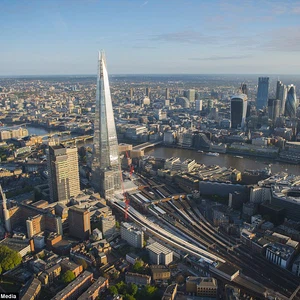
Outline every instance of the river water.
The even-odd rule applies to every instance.
[[[272,173],[275,173],[283,171],[291,174],[300,175],[300,166],[278,162],[262,158],[248,157],[238,158],[233,155],[225,154],[221,154],[217,157],[209,156],[204,153],[199,153],[195,150],[182,149],[172,148],[168,148],[161,146],[145,151],[145,155],[150,155],[159,158],[163,158],[178,157],[182,160],[188,158],[195,159],[199,163],[207,165],[218,165],[222,167],[231,167],[235,168],[240,171],[244,171],[245,169],[256,170],[265,168],[269,164],[273,165],[271,167]],[[50,132],[49,130],[39,127],[27,126],[30,135],[34,134],[39,135],[44,135]]]
[[[199,153],[195,150],[171,148],[162,147],[157,147],[145,152],[146,155],[150,155],[159,158],[163,158],[178,157],[182,160],[189,158],[191,159],[195,159],[196,162],[201,163],[207,165],[218,165],[222,167],[231,167],[235,168],[240,171],[244,171],[246,169],[254,170],[266,168],[268,164],[272,165],[271,167],[272,173],[275,173],[283,171],[291,174],[300,175],[300,166],[298,165],[287,164],[266,159],[253,157],[248,157],[238,158],[233,155],[225,154],[221,154],[217,157],[209,156],[204,153]]]

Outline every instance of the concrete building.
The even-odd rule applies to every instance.
[[[146,247],[149,253],[151,263],[157,265],[161,264],[165,265],[169,265],[173,260],[173,251],[162,245],[157,242],[154,242]]]
[[[271,243],[273,244],[269,244],[266,248],[266,258],[273,263],[281,267],[282,268],[288,268],[295,253],[295,249],[293,247],[286,245],[278,243]]]
[[[101,218],[102,228],[102,232],[104,237],[106,238],[113,235],[115,233],[116,223],[115,216],[111,215],[112,216],[103,217]]]
[[[136,248],[143,248],[144,238],[144,232],[140,230],[132,224],[131,223],[123,222],[121,224],[121,238],[128,242],[127,243]]]
[[[202,111],[203,105],[203,101],[201,100],[196,100],[195,103],[195,109],[197,112]]]
[[[91,232],[90,217],[90,213],[88,210],[81,208],[75,206],[70,208],[68,214],[69,231],[70,235],[77,238],[83,240],[88,240]]]
[[[50,193],[50,198],[51,202],[64,201],[69,201],[70,197],[77,196],[80,192],[79,172],[78,161],[77,147],[73,146],[67,147],[61,144],[59,145],[49,146],[48,155],[48,174]]]

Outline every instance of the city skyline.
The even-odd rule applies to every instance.
[[[94,53],[104,47],[109,55],[110,74],[299,74],[300,64],[296,58],[300,49],[299,27],[300,1],[263,1],[258,4],[254,0],[241,4],[237,1],[198,1],[194,0],[165,2],[155,0],[143,1],[92,1],[73,1],[71,7],[67,1],[31,1],[25,4],[17,1],[3,1],[0,22],[2,29],[1,38],[3,42],[0,51],[1,76],[27,75],[95,74]],[[99,28],[103,29],[99,34]]]

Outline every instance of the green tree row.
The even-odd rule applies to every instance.
[[[0,274],[3,272],[5,272],[14,268],[20,264],[22,260],[21,256],[18,252],[13,250],[6,246],[0,246]]]

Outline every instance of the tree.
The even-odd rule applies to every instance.
[[[124,299],[125,300],[136,300],[136,299],[133,295],[127,294],[125,294]]]
[[[110,286],[109,289],[110,294],[113,295],[117,295],[118,293],[118,291],[116,287],[114,286]]]
[[[117,220],[116,222],[116,228],[119,229],[120,229],[120,224]]]
[[[133,296],[135,296],[137,294],[138,290],[138,286],[135,284],[131,283],[128,287],[128,293]]]
[[[133,271],[139,273],[143,271],[143,267],[144,263],[142,260],[138,260],[134,263],[133,267]]]
[[[14,268],[21,263],[22,259],[21,255],[18,252],[11,249],[6,246],[0,246],[0,274],[2,271],[5,272]]]
[[[76,277],[74,273],[72,271],[68,270],[62,275],[62,281],[67,284],[68,283],[69,283],[75,279]]]

